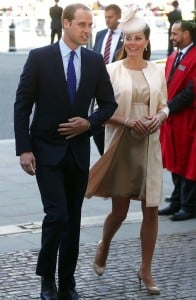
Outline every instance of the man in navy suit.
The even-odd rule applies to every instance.
[[[20,158],[20,163],[25,172],[31,175],[35,174],[40,192],[45,215],[42,226],[42,233],[41,248],[38,259],[36,272],[41,278],[41,299],[46,300],[77,300],[82,299],[76,291],[75,286],[74,274],[78,258],[81,214],[81,209],[88,179],[90,155],[90,135],[112,116],[117,106],[107,71],[102,56],[81,46],[86,44],[90,35],[92,26],[92,14],[88,7],[82,4],[72,4],[65,8],[62,16],[63,36],[60,41],[51,45],[35,49],[30,52],[24,67],[16,94],[16,99],[14,107],[14,119],[16,146],[16,153]],[[71,51],[75,51],[73,62],[76,76],[76,94],[72,103],[69,94],[67,78],[68,63]],[[88,113],[91,101],[95,96],[99,107],[90,117]],[[57,259],[58,252],[58,292],[55,279]],[[29,129],[30,116],[34,105],[33,118]]]
[[[110,51],[110,55],[108,63],[115,61],[115,55],[117,51],[118,50],[122,47],[123,43],[123,39],[122,35],[121,30],[117,28],[119,23],[119,21],[118,21],[121,17],[121,11],[120,7],[114,4],[111,4],[106,7],[104,11],[105,17],[105,21],[107,28],[97,32],[93,49],[95,52],[100,53],[104,56],[104,53],[106,44],[110,31],[112,31],[113,32],[112,37],[112,41]]]
[[[93,49],[95,52],[100,53],[104,56],[104,54],[107,42],[108,37],[111,31],[112,31],[112,38],[109,56],[109,60],[105,61],[106,64],[115,61],[115,56],[117,52],[121,47],[122,49],[123,41],[123,37],[121,32],[118,28],[119,21],[118,21],[121,17],[121,11],[120,7],[114,4],[110,4],[112,5],[108,5],[105,9],[105,20],[107,28],[103,30],[97,32]],[[101,129],[94,134],[93,133],[93,138],[100,154],[102,155],[104,151],[104,137],[105,131],[103,126]]]

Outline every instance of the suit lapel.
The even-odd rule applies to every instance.
[[[64,85],[66,82],[66,77],[64,71],[63,63],[62,58],[60,51],[59,44],[57,43],[53,45],[56,47],[54,47],[53,62],[53,66],[55,67],[56,71],[57,75],[58,73],[57,79],[60,80],[61,84],[63,83]]]
[[[59,44],[58,42],[54,44],[53,63],[53,67],[55,71],[54,74],[58,74],[54,79],[54,84],[57,88],[57,91],[61,93],[61,99],[62,97],[64,102],[65,100],[66,109],[68,110],[72,109],[71,104],[69,100],[69,96],[67,87],[67,83],[65,74],[64,69],[63,62],[59,46]]]
[[[105,34],[106,35],[108,30],[106,29],[104,30],[100,33],[99,44],[97,51],[99,53],[101,53],[101,50],[104,38],[105,38]]]
[[[171,55],[168,59],[169,59],[170,63],[168,67],[168,75],[169,73],[168,83],[170,82],[173,76],[175,71],[177,68],[174,67],[175,61],[178,54],[176,51],[175,53]],[[193,44],[186,52],[184,56],[183,54],[182,60],[181,58],[180,64],[183,64],[184,60],[186,60],[186,56],[188,52],[189,54],[189,52],[194,46]]]
[[[85,83],[86,86],[86,82],[88,79],[88,61],[87,57],[88,59],[86,52],[85,54],[84,48],[81,47],[81,74],[80,81],[78,87],[78,89],[76,93],[76,101],[77,99],[77,94],[78,96],[83,89]]]
[[[123,45],[123,35],[122,32],[120,36],[115,50],[112,61],[113,63],[116,59],[116,57],[117,51],[121,49]]]
[[[117,48],[118,49],[120,49],[122,47],[123,43],[123,35],[121,32],[121,34],[118,41]]]
[[[78,105],[81,106],[83,101],[85,101],[87,100],[85,96],[86,92],[86,90],[88,87],[89,82],[91,82],[92,74],[93,70],[90,62],[90,65],[89,62],[89,50],[84,49],[86,48],[81,47],[81,74],[80,81],[77,92],[76,93],[76,98],[73,107]]]

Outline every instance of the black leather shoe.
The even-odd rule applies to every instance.
[[[40,296],[42,300],[57,300],[57,290],[56,286],[55,281],[54,279],[50,279],[42,277],[41,280],[41,292]]]
[[[192,213],[188,212],[185,212],[187,211],[181,209],[180,211],[174,214],[171,218],[172,221],[180,221],[187,220],[195,217],[194,216]]]
[[[158,215],[162,216],[163,215],[170,215],[174,214],[179,211],[179,209],[171,207],[172,206],[169,206],[161,210],[158,210]]]
[[[70,290],[63,291],[59,291],[58,294],[58,298],[56,299],[61,300],[84,300],[84,298],[83,298],[77,293],[75,289],[68,289]]]

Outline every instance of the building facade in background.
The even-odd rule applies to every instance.
[[[50,43],[50,21],[49,9],[53,4],[55,0],[0,0],[0,51],[6,51],[9,46],[9,29],[11,24],[14,24],[14,27],[16,39],[16,48],[24,48],[29,49],[33,47],[45,45]],[[146,17],[151,29],[151,37],[158,34],[161,39],[164,40],[164,34],[167,35],[169,24],[166,14],[171,8],[171,1],[165,0],[139,0],[141,1],[132,0],[139,4],[141,14]],[[67,5],[76,2],[81,2],[93,9],[94,20],[92,36],[90,40],[90,48],[93,43],[96,32],[105,28],[104,7],[112,3],[120,6],[122,10],[126,9],[126,5],[133,1],[131,0],[120,0],[60,0],[59,5],[64,8]],[[182,11],[183,18],[187,20],[195,18],[192,12],[195,8],[195,0],[179,0],[180,8]]]

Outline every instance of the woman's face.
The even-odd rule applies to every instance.
[[[125,34],[124,41],[124,46],[128,57],[143,57],[143,52],[146,47],[147,47],[148,43],[148,41],[145,36],[143,32],[139,32],[135,33],[129,33]]]

